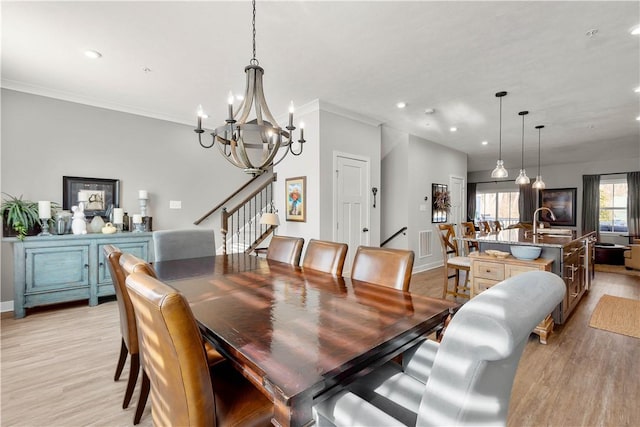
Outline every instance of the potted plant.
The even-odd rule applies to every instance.
[[[38,233],[40,228],[38,208],[38,203],[26,200],[22,200],[22,196],[18,197],[13,196],[3,193],[8,197],[3,199],[0,209],[3,220],[3,235],[6,237],[14,236],[21,240],[28,235],[34,235]]]

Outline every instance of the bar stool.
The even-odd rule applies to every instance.
[[[471,263],[469,257],[460,255],[458,243],[455,239],[455,227],[451,224],[438,224],[441,245],[443,253],[444,265],[444,274],[443,299],[448,295],[452,295],[455,297],[470,298],[469,275]],[[448,283],[450,278],[455,278],[455,287],[450,291]],[[465,282],[460,286],[460,271],[465,271]],[[455,269],[455,274],[449,276],[449,269]]]

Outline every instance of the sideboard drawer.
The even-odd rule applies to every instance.
[[[504,272],[504,265],[501,263],[486,262],[481,261],[475,262],[473,264],[474,271],[473,272],[474,277],[488,279],[498,281],[504,280],[505,277]]]

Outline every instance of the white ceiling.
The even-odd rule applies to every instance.
[[[503,100],[503,156],[507,169],[520,167],[522,122],[518,111],[530,110],[525,119],[526,165],[530,176],[536,174],[538,133],[533,127],[542,123],[542,165],[640,156],[640,94],[633,91],[640,85],[640,36],[632,36],[629,31],[640,23],[640,1],[537,2],[457,2],[389,2],[257,1],[257,57],[265,70],[265,94],[271,110],[277,115],[285,115],[290,99],[300,106],[319,99],[469,154],[469,171],[493,169],[498,151],[499,100],[493,94],[502,90],[510,92]],[[251,6],[249,1],[217,2],[2,2],[2,87],[9,88],[194,125],[197,105],[202,104],[211,117],[204,124],[211,129],[225,119],[227,91],[244,92],[244,69],[251,57]],[[82,56],[85,49],[94,49],[102,53],[102,59],[90,60]],[[401,111],[394,105],[401,100],[409,105]],[[428,107],[436,110],[431,116],[423,113]],[[594,28],[598,32],[590,38],[586,33]],[[196,143],[194,133],[184,137]],[[458,132],[450,133],[449,126],[457,126]]]

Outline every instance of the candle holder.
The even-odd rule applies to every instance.
[[[147,216],[147,211],[148,199],[146,198],[140,198],[139,201],[140,210],[142,218]]]
[[[37,235],[40,236],[51,236],[52,234],[48,231],[49,229],[49,218],[40,218],[41,225],[42,231]]]
[[[51,217],[51,201],[38,201],[38,213],[41,225],[42,231],[37,236],[51,236],[51,233],[48,231],[49,227],[49,220]]]

